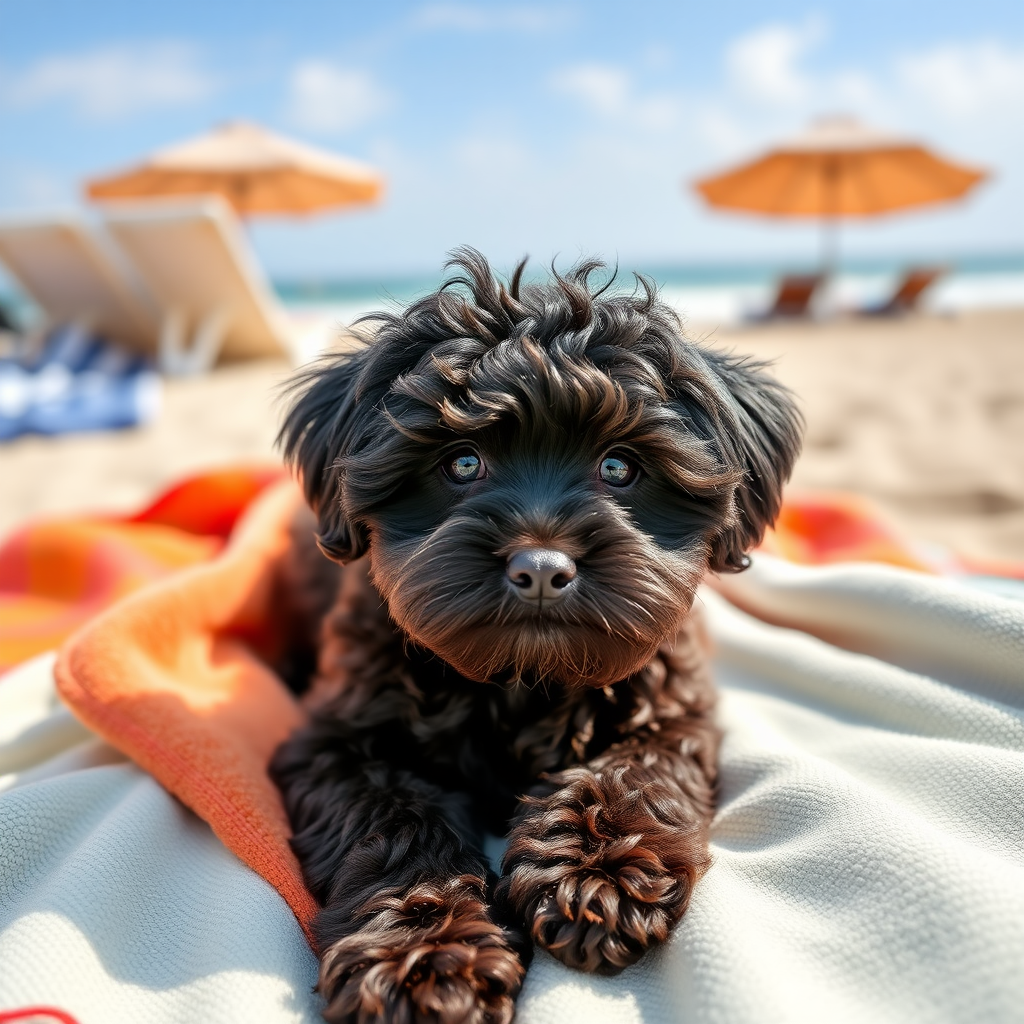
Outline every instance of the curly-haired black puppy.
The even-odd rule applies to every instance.
[[[294,827],[293,847],[322,910],[314,926],[322,959],[319,983],[329,1021],[508,1022],[532,941],[575,969],[615,974],[669,934],[707,865],[718,742],[705,646],[690,607],[703,573],[739,570],[775,515],[799,445],[800,421],[790,397],[759,365],[696,346],[642,277],[634,294],[613,294],[588,283],[600,264],[589,261],[541,286],[523,283],[523,264],[502,284],[479,254],[466,249],[452,263],[463,272],[401,314],[380,314],[371,340],[354,352],[328,358],[304,374],[281,436],[318,520],[319,547],[344,568],[336,601],[324,621],[311,724],[280,748],[271,767]],[[509,835],[500,878],[490,873],[481,850],[485,831]]]

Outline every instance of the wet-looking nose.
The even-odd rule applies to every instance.
[[[561,599],[571,588],[577,573],[575,562],[565,553],[555,549],[532,548],[515,552],[507,561],[506,576],[521,599],[538,607]]]

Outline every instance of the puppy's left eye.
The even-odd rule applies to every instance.
[[[444,472],[454,483],[469,483],[481,478],[486,475],[483,461],[477,453],[471,449],[463,449],[454,453],[444,464]]]
[[[601,480],[611,486],[620,487],[626,486],[634,481],[638,472],[638,466],[634,461],[622,453],[612,452],[603,458],[599,466],[599,475]]]

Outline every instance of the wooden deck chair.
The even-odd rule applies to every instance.
[[[767,318],[792,317],[804,317],[809,315],[811,300],[825,277],[820,274],[784,276],[780,282],[774,303],[767,314]]]
[[[916,267],[906,271],[893,294],[887,301],[876,305],[865,307],[858,311],[863,315],[873,315],[880,316],[904,314],[916,309],[923,294],[936,280],[947,272],[946,267]]]
[[[10,218],[0,221],[0,261],[45,315],[45,328],[73,323],[88,332],[98,334],[138,351],[154,351],[159,323],[155,307],[141,285],[101,233],[78,217],[67,215],[38,218]]]
[[[780,318],[800,318],[809,316],[811,312],[811,302],[817,290],[825,279],[824,274],[805,274],[803,275],[786,275],[781,279],[772,305],[764,310],[747,315],[746,319],[753,321],[762,322]]]
[[[209,368],[219,359],[231,360],[268,356],[293,356],[293,339],[286,317],[266,282],[232,210],[221,200],[214,196],[188,200],[160,200],[105,206],[102,216],[109,231],[158,301],[162,312],[159,342],[161,365],[170,373],[197,373]]]

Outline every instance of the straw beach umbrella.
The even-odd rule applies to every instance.
[[[202,136],[159,150],[137,167],[111,177],[94,179],[85,185],[88,197],[101,200],[218,193],[228,200],[239,215],[270,214],[304,214],[326,209],[375,202],[384,189],[381,178],[370,166],[283,137],[252,123],[231,121]]]
[[[749,163],[694,183],[694,187],[713,207],[782,218],[814,218],[822,222],[822,264],[826,273],[835,266],[838,219],[871,216],[959,199],[988,176],[983,170],[959,165],[938,156],[916,140],[895,136],[867,127],[852,117],[831,117],[814,122],[804,133],[781,143]]]

